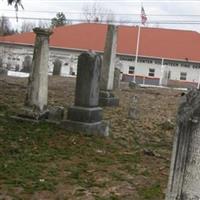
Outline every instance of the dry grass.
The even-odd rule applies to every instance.
[[[58,127],[46,123],[36,124],[15,122],[8,117],[15,112],[22,106],[25,96],[27,80],[18,78],[0,78],[0,193],[0,199],[50,199],[113,200],[123,199],[130,200],[159,200],[164,199],[164,195],[167,183],[174,128],[176,111],[179,97],[181,92],[172,90],[162,89],[144,89],[140,88],[132,90],[128,89],[117,92],[120,97],[120,106],[116,108],[104,108],[104,119],[109,120],[111,125],[111,135],[107,138],[90,137],[74,133],[70,133]],[[49,84],[49,104],[67,107],[73,104],[75,79],[71,79],[56,77],[50,77]],[[138,96],[139,119],[133,120],[128,118],[128,112],[131,98],[134,94]]]

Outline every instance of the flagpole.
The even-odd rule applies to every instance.
[[[138,27],[137,40],[136,46],[135,61],[135,66],[134,75],[133,79],[134,77],[134,83],[136,79],[136,73],[135,73],[138,61],[139,49],[140,40],[141,28],[140,23]],[[142,3],[141,4],[141,22],[144,26],[145,24],[147,20],[147,19]]]
[[[140,24],[138,28],[137,39],[136,49],[135,60],[135,69],[136,69],[137,64],[138,60],[139,47],[140,39],[140,35],[141,27]],[[134,83],[135,81],[135,71],[134,69]]]
[[[161,73],[160,78],[159,85],[162,85],[162,83],[164,75],[164,58],[162,58],[161,65]]]

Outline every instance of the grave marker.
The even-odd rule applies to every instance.
[[[62,62],[58,59],[56,59],[53,63],[54,67],[53,68],[53,75],[60,75],[61,74]]]
[[[168,190],[166,196],[166,200],[200,200],[200,90],[192,90],[186,95],[182,97],[182,102],[178,110],[176,134],[175,133],[172,155],[170,171],[168,186]]]
[[[78,59],[78,64],[76,84],[75,97],[75,105],[70,107],[68,110],[68,120],[64,121],[63,124],[64,127],[69,130],[81,132],[84,132],[88,134],[93,134],[108,135],[108,128],[106,124],[102,122],[102,108],[99,107],[99,85],[101,69],[101,57],[91,52],[85,52],[80,55]]]
[[[118,106],[119,104],[119,99],[115,97],[115,96],[113,92],[114,74],[116,57],[117,43],[117,27],[113,25],[108,25],[108,27],[105,45],[104,51],[102,68],[101,73],[100,90],[100,97],[99,99],[100,105],[105,106]]]
[[[18,114],[20,115],[28,118],[35,119],[46,118],[47,114],[48,89],[48,70],[49,48],[49,37],[52,33],[49,29],[35,28],[32,30],[34,31],[36,35],[34,51],[31,70],[30,76],[28,82],[27,93],[25,102],[25,106],[22,110],[22,113]]]
[[[116,68],[115,67],[114,76],[114,80],[113,89],[115,90],[119,90],[120,88],[120,83],[121,79],[120,81],[121,76],[121,72],[120,69]]]

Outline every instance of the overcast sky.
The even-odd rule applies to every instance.
[[[67,18],[72,19],[82,19],[83,17],[82,13],[84,5],[91,5],[96,1],[100,7],[107,9],[111,9],[114,14],[117,21],[130,21],[134,22],[128,25],[137,25],[140,21],[141,3],[142,3],[146,13],[148,20],[147,26],[152,27],[174,28],[179,29],[183,29],[194,30],[200,32],[200,0],[153,0],[155,1],[149,0],[90,0],[91,1],[85,0],[21,0],[25,10],[19,9],[18,15],[20,20],[17,23],[16,19],[10,19],[12,23],[13,27],[20,27],[22,21],[19,17],[38,18],[53,18],[57,12],[64,12]],[[7,0],[0,0],[0,15],[15,17],[15,12],[13,7],[7,5]],[[25,19],[28,21],[31,19]]]

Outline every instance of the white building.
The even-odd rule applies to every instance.
[[[200,34],[196,32],[170,29],[150,28],[142,27],[140,33],[138,56],[138,62],[135,63],[136,46],[137,42],[138,27],[132,26],[118,26],[117,55],[116,65],[120,68],[124,75],[124,80],[130,80],[134,79],[138,82],[149,82],[152,84],[159,84],[162,80],[163,84],[169,78],[168,84],[184,83],[196,85],[199,80],[200,70]],[[104,47],[107,28],[107,25],[94,23],[86,23],[82,24],[70,25],[53,29],[53,34],[50,39],[50,47],[49,70],[51,73],[53,69],[53,63],[57,57],[62,63],[62,75],[72,74],[76,74],[77,58],[80,53],[84,51],[92,50],[102,54]],[[34,40],[35,36],[33,32],[1,37],[0,38],[0,65],[11,70],[22,70],[28,63],[30,64],[33,52]]]

